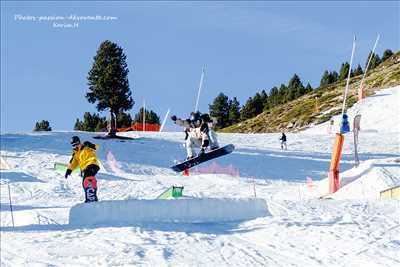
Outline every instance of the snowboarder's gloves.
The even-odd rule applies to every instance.
[[[206,146],[207,148],[209,144],[209,140],[203,140],[202,149],[206,148]]]
[[[71,169],[67,169],[66,174],[65,172],[65,177],[67,180],[68,176],[72,173],[72,170]]]
[[[172,118],[171,119],[172,121],[176,121],[177,119],[178,118],[174,115],[170,117]]]

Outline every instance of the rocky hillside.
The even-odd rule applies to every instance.
[[[278,132],[283,131],[293,132],[303,130],[313,125],[322,123],[330,119],[333,115],[337,115],[341,112],[344,90],[346,85],[346,81],[342,81],[326,86],[317,88],[314,91],[288,103],[280,105],[262,113],[255,117],[231,126],[220,130],[220,132],[260,133]],[[378,90],[398,85],[400,84],[400,52],[398,52],[382,63],[373,70],[369,70],[364,82],[366,96],[372,95]],[[361,82],[362,74],[351,78],[349,88],[349,94],[347,98],[347,108],[351,107],[357,100],[357,92]]]

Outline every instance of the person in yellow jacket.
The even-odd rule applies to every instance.
[[[97,181],[95,176],[100,169],[98,159],[97,161],[96,151],[99,146],[86,141],[82,145],[78,136],[73,136],[70,142],[73,148],[72,157],[68,166],[65,175],[66,180],[75,168],[80,167],[82,178],[83,176],[82,184],[85,194],[85,202],[98,201],[97,194]]]

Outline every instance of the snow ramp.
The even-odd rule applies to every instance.
[[[162,200],[157,199],[153,200],[127,200],[105,201],[77,204],[70,209],[69,220],[69,225],[123,225],[140,222],[170,222],[193,223],[209,223],[222,222],[243,221],[271,215],[269,214],[266,200],[257,198],[239,198],[235,199],[229,198],[188,198],[184,199]]]

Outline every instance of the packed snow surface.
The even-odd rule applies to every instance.
[[[348,111],[351,121],[355,114],[362,114],[359,151],[361,163],[357,168],[353,167],[353,133],[346,134],[340,169],[341,189],[327,198],[327,176],[335,132],[328,133],[325,125],[319,125],[303,133],[288,134],[288,151],[280,151],[279,134],[219,134],[220,144],[233,143],[237,149],[231,154],[200,166],[201,173],[191,170],[190,176],[183,176],[172,171],[169,166],[184,158],[183,133],[135,133],[136,139],[131,141],[105,140],[91,139],[95,135],[81,132],[19,133],[1,135],[1,156],[10,169],[1,171],[1,266],[400,266],[400,200],[380,200],[380,191],[400,184],[400,141],[398,100],[400,87],[380,91],[377,95],[366,99]],[[69,139],[73,134],[101,145],[98,154],[102,169],[97,176],[99,203],[84,204],[80,177],[75,173],[66,180],[63,173],[52,170],[54,162],[69,162],[71,150]],[[184,186],[183,198],[175,200],[154,200],[171,185]],[[227,174],[207,173],[207,165],[212,173],[216,164],[223,170],[236,170]],[[183,219],[185,214],[194,214],[192,218]],[[202,216],[211,220],[198,220]],[[146,203],[152,203],[150,209]]]

